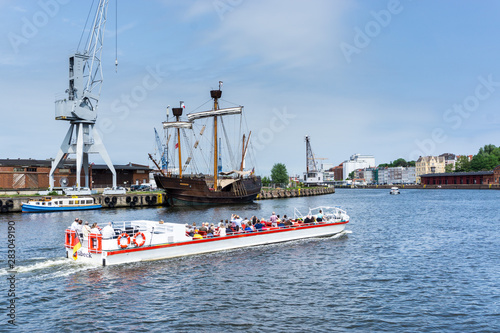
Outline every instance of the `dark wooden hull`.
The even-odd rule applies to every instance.
[[[156,185],[166,192],[169,204],[174,205],[219,204],[238,204],[252,202],[261,191],[261,178],[256,176],[243,179],[238,179],[235,183],[220,191],[213,191],[208,187],[204,177],[185,176],[181,178],[177,176],[164,176],[158,173],[155,177]],[[233,190],[237,187],[237,191]]]

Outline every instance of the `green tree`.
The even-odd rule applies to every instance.
[[[401,166],[402,167],[406,167],[408,164],[405,159],[401,158],[399,158],[395,160],[392,164],[393,167],[397,167]]]
[[[394,161],[392,161],[389,163],[385,163],[379,164],[378,168],[379,167],[414,167],[415,165],[415,161],[407,161],[403,158],[399,158]]]
[[[471,162],[469,161],[467,156],[466,156],[463,155],[459,157],[455,165],[455,172],[467,172],[471,170],[471,165],[470,167]]]
[[[348,179],[353,180],[355,177],[355,171],[352,171],[350,174],[349,172]]]
[[[264,176],[261,181],[262,181],[262,185],[267,187],[270,186],[271,180],[266,176]]]
[[[453,172],[453,164],[449,164],[445,166],[445,173],[449,173]]]
[[[276,184],[280,184],[285,186],[289,183],[289,178],[286,167],[283,163],[275,163],[271,171],[271,178],[272,182]]]

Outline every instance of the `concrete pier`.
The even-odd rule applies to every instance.
[[[259,200],[269,199],[286,198],[296,197],[311,196],[321,195],[335,193],[335,187],[326,187],[322,188],[312,188],[290,189],[284,189],[262,190],[256,199]]]
[[[143,193],[129,193],[121,195],[105,195],[101,194],[82,196],[80,197],[93,197],[96,203],[102,205],[103,209],[107,208],[134,207],[161,206],[166,204],[166,197],[164,192],[145,192]],[[26,196],[20,197],[0,197],[0,213],[21,212],[21,204],[27,202],[31,199],[40,199],[44,196],[34,196],[30,197]],[[57,199],[57,196],[52,197]]]

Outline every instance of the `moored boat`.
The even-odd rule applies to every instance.
[[[304,217],[299,214],[292,220],[292,225],[272,227],[269,222],[262,230],[231,232],[222,232],[218,235],[210,237],[197,235],[192,237],[187,234],[185,225],[176,223],[165,223],[141,220],[114,223],[111,231],[100,234],[89,234],[86,239],[80,234],[68,228],[65,233],[66,256],[73,259],[98,265],[112,265],[133,262],[157,260],[241,248],[315,237],[323,237],[341,234],[345,232],[345,226],[349,221],[349,217],[346,212],[336,207],[319,207],[319,213],[314,216],[312,210]],[[305,223],[307,218],[311,218],[309,223]]]
[[[169,204],[174,205],[215,204],[231,204],[252,202],[261,191],[261,177],[254,175],[254,168],[245,170],[245,162],[249,146],[251,131],[247,138],[244,134],[240,145],[236,151],[241,151],[241,155],[235,157],[229,140],[223,118],[231,116],[242,116],[243,106],[224,108],[219,108],[219,100],[222,95],[222,82],[219,82],[219,89],[209,91],[214,102],[212,110],[187,114],[187,121],[181,120],[184,107],[183,101],[180,108],[171,108],[176,121],[162,123],[165,130],[175,130],[170,153],[168,148],[169,134],[162,156],[162,167],[157,164],[150,154],[150,157],[157,166],[158,170],[154,177],[157,186],[166,192]],[[194,144],[180,140],[188,137],[184,130],[192,130],[194,125],[203,120],[213,123],[213,135],[207,148],[213,151],[210,157],[201,153],[201,141],[206,125],[201,126],[198,138]],[[227,171],[223,171],[221,139],[221,132],[227,141],[227,148],[231,152]],[[196,151],[203,156],[201,161],[208,161],[208,172],[198,169],[198,163],[194,155]],[[187,151],[191,154],[183,162],[182,151]],[[171,157],[171,163],[168,162],[167,155]],[[222,131],[218,131],[218,127],[222,127]]]
[[[22,212],[47,212],[60,211],[79,210],[83,210],[98,209],[102,207],[100,204],[96,204],[94,198],[90,197],[83,197],[74,196],[70,197],[45,197],[38,199],[31,199],[26,203],[22,203]]]

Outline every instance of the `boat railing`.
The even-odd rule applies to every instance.
[[[229,228],[226,228],[226,236],[240,235],[245,234],[260,233],[264,233],[270,231],[280,230],[295,229],[316,225],[322,225],[333,224],[338,223],[347,222],[349,221],[339,218],[332,221],[326,221],[305,223],[295,220],[292,225],[278,226],[276,227],[268,226],[267,223],[271,223],[266,221],[266,226],[261,229],[256,229],[251,231],[247,230],[243,230],[239,229],[238,231],[234,231]],[[217,235],[218,228],[214,235],[208,234],[204,234],[202,239],[211,238],[217,238],[222,236]]]

